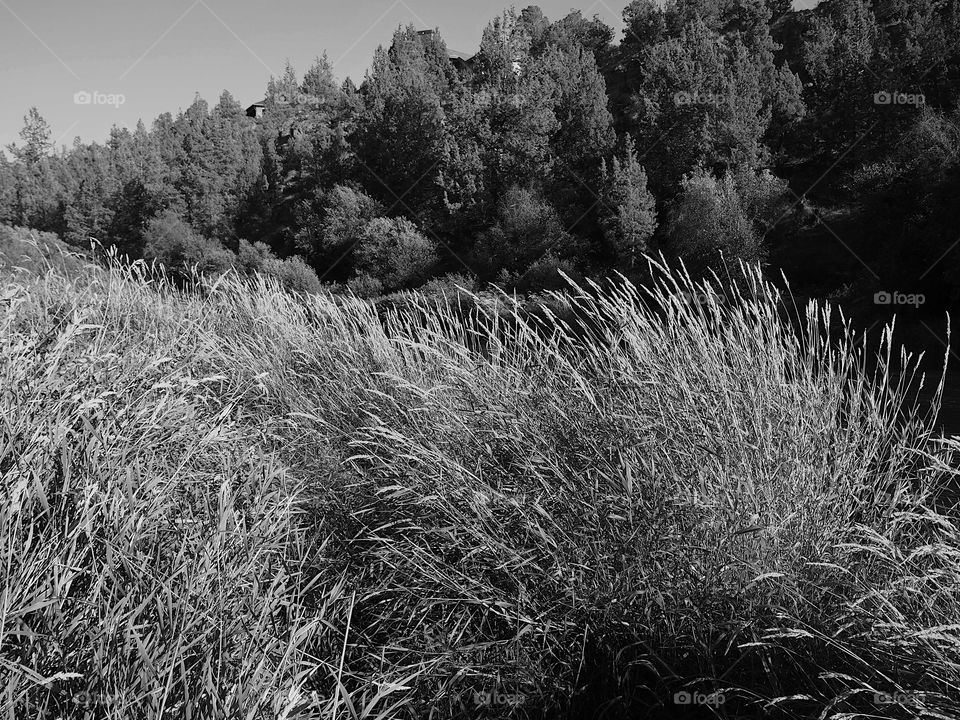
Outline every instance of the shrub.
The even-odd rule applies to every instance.
[[[267,262],[263,269],[263,274],[277,278],[283,287],[290,292],[304,294],[313,294],[321,291],[322,286],[314,270],[305,263],[303,259],[298,256],[292,256],[282,260],[274,259]]]
[[[348,281],[347,286],[348,290],[359,297],[373,299],[383,294],[383,283],[378,279],[366,273],[362,273]]]
[[[523,271],[550,249],[560,257],[573,250],[574,238],[564,230],[558,213],[540,193],[528,188],[513,186],[506,193],[499,203],[496,224],[480,237],[475,251],[480,264],[492,271],[496,268],[516,273]]]
[[[569,277],[576,278],[578,274],[572,261],[558,258],[552,251],[548,251],[545,255],[539,258],[529,266],[523,274],[511,283],[512,287],[521,290],[558,290],[568,286],[568,281],[563,278],[562,273]]]
[[[257,241],[251,243],[246,240],[241,238],[238,243],[238,248],[236,262],[237,269],[246,274],[250,275],[261,272],[276,258],[265,243]]]
[[[198,272],[216,274],[221,273],[233,267],[235,256],[217,241],[206,238],[198,234],[173,211],[166,211],[148,221],[144,234],[144,259],[155,260],[167,269],[171,274],[182,277],[188,276],[195,266]]]
[[[419,232],[414,224],[405,218],[377,218],[366,224],[356,250],[358,270],[378,279],[386,290],[393,290],[422,281],[437,262],[437,258],[434,243]]]
[[[348,186],[338,185],[326,192],[318,191],[318,196],[310,207],[315,209],[309,212],[301,208],[301,229],[297,234],[297,245],[310,259],[316,259],[348,250],[360,239],[366,225],[371,220],[383,214],[384,209],[378,202],[363,192]]]
[[[0,271],[39,274],[51,269],[55,270],[79,281],[94,275],[100,270],[75,248],[68,246],[52,233],[39,232],[25,228],[0,225]]]
[[[466,292],[473,293],[479,289],[477,278],[460,273],[451,273],[428,281],[417,290],[426,297],[437,296],[456,296]]]
[[[683,259],[694,272],[701,273],[708,267],[719,267],[721,256],[735,268],[737,260],[751,262],[765,258],[764,232],[780,217],[786,187],[783,182],[766,172],[756,174],[751,171],[727,172],[719,179],[701,168],[682,179],[680,196],[673,202],[669,214],[669,234],[672,250]]]

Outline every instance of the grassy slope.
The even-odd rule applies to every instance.
[[[71,278],[82,279],[85,275],[96,274],[99,269],[94,267],[73,248],[69,247],[54,234],[36,231],[24,228],[0,225],[0,268],[8,274],[24,273],[36,275],[52,269]]]
[[[192,293],[179,292],[137,267],[83,275],[5,270],[0,311],[0,468],[4,492],[0,498],[0,707],[7,717],[371,717],[478,716],[653,717],[712,716],[710,708],[676,706],[674,692],[723,692],[727,717],[748,717],[773,700],[773,716],[804,717],[871,711],[875,717],[954,716],[960,677],[960,534],[953,520],[932,512],[934,487],[949,475],[922,422],[896,425],[898,392],[862,372],[862,358],[842,339],[836,351],[819,332],[826,320],[812,307],[803,344],[790,332],[771,289],[755,277],[741,296],[724,299],[669,276],[650,299],[627,287],[583,294],[571,302],[602,328],[587,342],[553,320],[538,328],[494,318],[470,322],[421,300],[381,321],[366,303],[327,297],[293,298],[266,281],[252,287],[227,278]],[[478,707],[474,693],[492,690],[520,703]],[[876,692],[925,692],[878,705]],[[465,350],[483,325],[485,353]]]

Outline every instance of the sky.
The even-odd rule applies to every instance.
[[[438,28],[449,49],[470,54],[477,51],[484,26],[511,3],[469,0],[165,0],[0,0],[0,148],[17,141],[25,113],[34,105],[50,125],[56,146],[71,145],[76,135],[85,141],[105,141],[112,125],[134,127],[139,118],[149,125],[158,114],[188,108],[197,93],[213,105],[225,88],[244,106],[262,99],[269,77],[281,75],[289,58],[299,77],[325,50],[339,79],[350,76],[359,84],[378,44],[388,44],[396,27],[412,23],[419,29]],[[558,0],[539,0],[540,7],[552,21],[577,8],[589,17],[596,14],[621,35],[623,0]],[[514,3],[519,10],[529,2]]]

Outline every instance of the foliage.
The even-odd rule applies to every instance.
[[[269,260],[262,269],[263,274],[277,278],[284,289],[292,293],[318,293],[321,289],[321,284],[314,270],[305,263],[300,257],[294,256],[283,260],[275,259]]]
[[[334,254],[339,255],[350,250],[360,239],[367,223],[385,212],[385,207],[363,192],[348,186],[338,185],[323,193],[312,203],[305,204],[301,213],[301,228],[297,235],[298,246],[307,258],[318,262]]]
[[[385,289],[392,290],[423,282],[437,261],[435,243],[420,232],[412,222],[402,218],[377,218],[370,221],[364,226],[356,248],[357,265],[361,272],[366,273],[380,281]]]
[[[485,282],[506,276],[518,280],[551,247],[557,262],[596,278],[635,266],[638,252],[678,244],[718,247],[717,233],[735,229],[736,255],[771,258],[792,272],[797,258],[815,257],[838,219],[854,235],[824,251],[841,267],[849,251],[883,281],[926,291],[940,310],[950,306],[960,254],[949,243],[952,153],[948,144],[917,156],[945,171],[938,176],[902,159],[918,127],[953,121],[960,93],[960,6],[937,0],[831,0],[793,11],[786,0],[631,0],[623,10],[624,32],[619,39],[605,22],[576,10],[551,20],[536,6],[504,11],[485,26],[475,58],[451,57],[440,32],[400,27],[377,52],[362,84],[338,80],[328,56],[320,54],[301,77],[290,63],[266,84],[263,117],[247,118],[241,103],[225,90],[214,105],[199,96],[184,110],[129,129],[115,126],[104,141],[52,148],[50,128],[36,107],[29,110],[19,140],[0,159],[0,221],[55,233],[80,249],[93,239],[132,258],[145,257],[146,230],[153,219],[171,211],[198,235],[235,253],[242,239],[263,244],[275,258],[302,257],[318,276],[340,284],[362,275],[387,277],[387,291],[429,278],[370,265],[370,258],[355,251],[371,220],[406,218],[418,232],[450,250],[428,271],[443,274],[469,265]],[[519,187],[527,190],[553,238],[538,237],[503,218]],[[778,178],[789,184],[801,209],[816,206],[834,218],[797,225],[782,200]],[[663,223],[654,234],[654,206],[708,225],[687,228],[689,241]],[[730,174],[739,200],[723,189],[694,189],[684,179],[702,171],[723,185]],[[725,225],[690,198],[728,197]],[[865,294],[871,279],[854,276],[824,280]],[[632,161],[617,145],[617,137],[635,142]],[[719,256],[696,251],[708,266]],[[779,214],[754,206],[769,201]],[[214,266],[237,264],[220,255]],[[898,92],[914,100],[892,102]]]
[[[657,227],[657,219],[655,201],[648,189],[646,173],[638,162],[632,138],[628,135],[624,141],[623,159],[614,156],[609,173],[604,167],[602,197],[604,205],[602,211],[602,226],[605,238],[613,248],[620,262],[632,268],[636,263],[637,258],[646,252],[648,243]]]
[[[727,172],[719,178],[701,169],[685,177],[681,185],[682,191],[669,211],[669,231],[674,251],[686,260],[692,269],[702,273],[707,267],[721,267],[721,257],[735,265],[737,260],[752,262],[764,259],[763,232],[780,218],[784,203],[785,186],[767,173]]]
[[[549,250],[553,250],[562,255],[569,253],[573,248],[573,238],[564,230],[558,212],[540,193],[533,189],[515,186],[509,189],[500,202],[495,224],[479,238],[476,251],[479,258],[486,259],[490,264],[490,272],[498,268],[511,272],[522,272]]]
[[[151,261],[156,261],[173,274],[183,276],[189,275],[194,267],[200,272],[219,273],[231,268],[235,256],[218,242],[199,235],[183,220],[174,212],[168,211],[150,220],[144,234],[144,258]]]

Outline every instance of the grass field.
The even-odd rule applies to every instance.
[[[130,718],[775,717],[957,717],[960,712],[960,528],[935,496],[955,478],[950,462],[960,443],[935,437],[929,419],[910,414],[899,354],[883,347],[879,372],[855,336],[827,338],[828,310],[815,304],[801,310],[801,334],[783,317],[794,310],[752,269],[739,289],[722,294],[662,268],[648,292],[626,284],[570,289],[534,321],[503,302],[468,302],[465,310],[420,295],[381,315],[366,301],[329,295],[294,297],[267,280],[212,279],[179,288],[143,265],[94,267],[56,261],[20,231],[6,230],[0,291],[0,705],[4,717]],[[570,328],[571,317],[590,317],[591,333]]]

